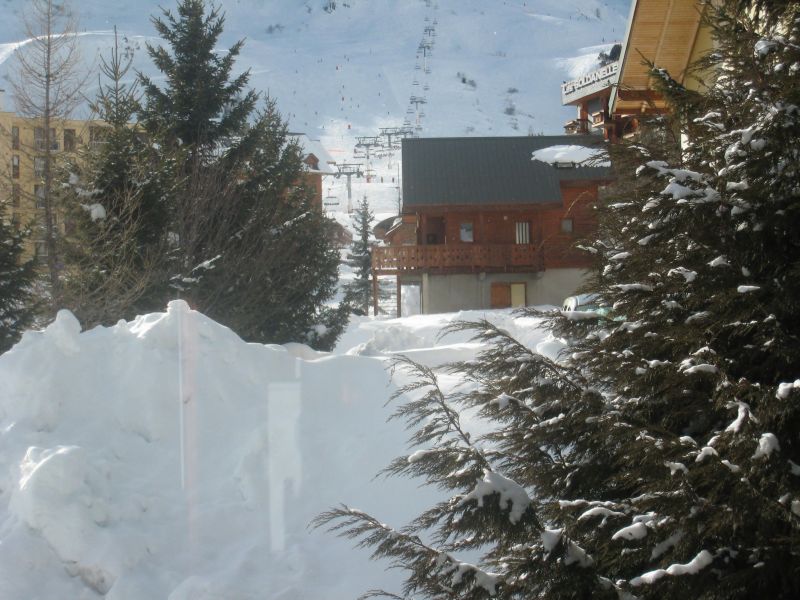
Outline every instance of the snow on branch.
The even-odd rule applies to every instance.
[[[652,584],[667,575],[674,576],[697,574],[703,569],[712,564],[714,557],[708,550],[702,550],[689,562],[685,564],[672,564],[666,569],[659,569],[645,573],[630,580],[630,584],[635,587]]]
[[[360,510],[342,505],[317,516],[309,525],[314,529],[323,528],[341,537],[358,540],[357,546],[363,548],[370,547],[374,548],[372,558],[394,558],[396,566],[403,566],[414,573],[413,587],[432,589],[439,593],[452,594],[454,590],[442,583],[441,578],[449,577],[452,586],[462,586],[466,590],[480,588],[491,596],[497,595],[497,585],[504,580],[503,575],[486,571],[475,565],[457,560],[450,553],[441,551],[425,543],[417,536],[395,529]],[[424,569],[413,568],[421,559],[428,566]],[[371,595],[394,596],[381,591],[372,591]]]
[[[501,509],[509,509],[509,519],[512,524],[518,523],[524,513],[531,503],[531,499],[523,487],[510,479],[492,471],[486,470],[482,481],[478,482],[472,491],[463,497],[459,503],[460,507],[474,499],[479,507],[483,507],[484,497],[496,494],[500,496],[499,502]]]

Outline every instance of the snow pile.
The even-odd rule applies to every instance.
[[[354,597],[370,587],[397,587],[401,575],[368,563],[367,552],[354,550],[348,541],[306,529],[311,518],[344,500],[395,522],[406,522],[417,509],[435,501],[431,493],[403,480],[372,481],[372,477],[405,447],[402,423],[385,423],[389,410],[382,405],[391,391],[382,362],[367,357],[322,355],[242,342],[235,334],[177,301],[164,312],[81,333],[77,320],[64,310],[44,332],[30,332],[0,360],[0,599],[56,598],[126,600],[161,598],[173,600]]]

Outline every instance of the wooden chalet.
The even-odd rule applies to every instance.
[[[331,176],[337,173],[334,161],[322,145],[319,140],[312,139],[303,133],[290,133],[289,135],[297,139],[298,143],[303,149],[303,162],[305,167],[304,182],[314,190],[314,196],[313,205],[317,210],[322,211],[323,199],[323,185],[322,180],[323,176]]]
[[[636,134],[641,116],[665,113],[667,109],[664,99],[655,89],[646,61],[667,70],[672,77],[690,89],[697,89],[699,82],[694,74],[690,72],[690,66],[713,46],[710,32],[702,25],[702,16],[707,4],[699,0],[633,0],[625,39],[621,45],[615,45],[600,68],[579,78],[562,84],[562,104],[576,106],[577,117],[565,124],[566,133],[583,134],[599,130],[611,142]]]
[[[402,148],[403,182],[403,213],[385,234],[385,245],[373,250],[373,275],[396,275],[398,288],[398,307],[406,285],[420,290],[422,313],[446,312],[464,309],[499,308],[537,304],[558,304],[578,287],[589,263],[585,254],[574,248],[575,242],[597,228],[592,206],[597,198],[598,188],[608,177],[608,169],[569,163],[554,165],[532,160],[533,151],[560,145],[595,145],[604,143],[601,136],[533,136],[529,137],[404,139]]]

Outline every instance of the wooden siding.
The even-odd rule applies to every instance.
[[[415,271],[460,272],[489,271],[535,271],[551,268],[585,268],[591,264],[591,258],[573,247],[578,240],[593,233],[597,226],[593,205],[597,197],[597,183],[562,185],[562,203],[545,205],[520,205],[481,207],[463,206],[454,208],[433,206],[417,209],[416,244],[410,246],[411,230],[407,229],[404,236],[391,237],[392,246],[374,248],[373,259],[374,269],[382,274]],[[530,224],[529,243],[516,243],[516,223],[525,222]],[[461,241],[460,231],[463,223],[471,223],[473,241]],[[572,232],[566,232],[561,229],[564,218],[572,221]]]
[[[373,272],[377,275],[416,272],[461,273],[489,271],[494,272],[535,272],[542,269],[542,256],[533,245],[501,244],[470,244],[442,245],[425,245],[377,247],[373,249],[372,262]]]
[[[664,100],[656,96],[635,96],[636,92],[648,91],[652,88],[647,66],[643,64],[643,58],[654,62],[657,67],[666,69],[675,80],[683,82],[690,62],[697,57],[697,41],[703,7],[697,0],[637,0],[629,29],[619,81],[619,90],[614,101],[613,114],[636,114],[649,107],[661,110],[665,109]]]

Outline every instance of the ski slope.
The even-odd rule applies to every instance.
[[[561,106],[559,84],[594,69],[598,53],[623,37],[630,0],[351,0],[336,2],[336,10],[324,11],[327,0],[225,0],[220,4],[227,17],[220,49],[246,38],[237,67],[251,70],[251,86],[276,99],[291,128],[321,140],[336,161],[353,161],[357,136],[378,136],[380,127],[401,127],[409,123],[420,136],[476,136],[558,134],[574,109]],[[111,45],[114,25],[135,51],[135,68],[151,76],[155,74],[145,50],[146,43],[158,44],[149,16],[159,13],[158,2],[130,2],[119,0],[76,0],[72,4],[80,19],[82,55],[87,68],[93,68]],[[374,211],[382,216],[396,212],[398,196],[398,155],[369,162],[375,177],[355,181],[352,204],[366,194]],[[14,66],[13,53],[22,40],[19,20],[25,0],[5,0],[5,18],[0,23],[0,78]],[[331,214],[348,211],[344,179],[327,178],[324,186]],[[86,84],[87,97],[97,89],[94,76]],[[411,97],[424,99],[425,104],[410,104]],[[420,51],[423,42],[431,48]]]

